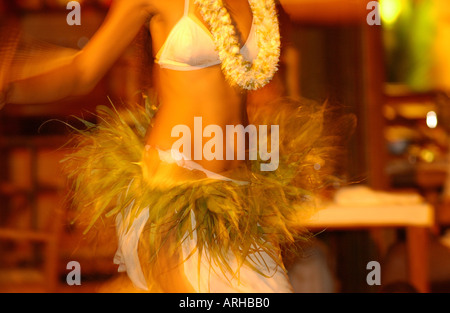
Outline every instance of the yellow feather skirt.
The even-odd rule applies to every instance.
[[[176,164],[162,161],[159,155],[146,146],[146,136],[151,127],[155,110],[150,102],[145,106],[132,106],[118,113],[115,108],[99,107],[97,111],[98,123],[93,124],[83,120],[86,129],[75,131],[73,138],[75,147],[74,152],[68,155],[63,164],[71,184],[71,202],[77,210],[79,216],[75,222],[85,226],[86,231],[106,231],[102,225],[110,225],[109,221],[119,221],[122,234],[128,234],[145,212],[145,218],[139,222],[140,231],[134,241],[137,245],[137,253],[142,270],[138,274],[144,278],[142,289],[159,292],[170,292],[176,290],[167,285],[169,270],[181,265],[192,256],[180,253],[184,241],[188,238],[195,238],[195,249],[199,256],[207,255],[207,260],[226,275],[239,278],[239,270],[243,265],[263,275],[251,256],[263,253],[284,269],[279,250],[285,247],[294,248],[311,236],[304,228],[304,222],[316,211],[319,196],[338,179],[332,174],[342,149],[338,142],[339,132],[330,132],[327,126],[327,106],[287,99],[280,99],[270,105],[253,113],[250,122],[254,125],[279,125],[279,165],[277,170],[264,172],[260,170],[262,160],[248,161],[240,166],[220,175],[230,179],[224,180],[207,177],[202,171],[183,168]],[[339,118],[332,117],[334,128],[354,123],[351,117],[343,115]],[[231,258],[238,266],[232,266]]]

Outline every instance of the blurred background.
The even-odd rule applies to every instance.
[[[341,104],[358,118],[356,130],[349,140],[347,156],[341,167],[345,180],[368,189],[351,191],[346,199],[355,199],[356,203],[368,194],[376,199],[366,207],[386,209],[392,196],[400,193],[417,195],[432,208],[432,220],[420,237],[413,237],[404,225],[376,222],[374,228],[367,224],[327,230],[316,235],[317,242],[304,260],[299,260],[290,267],[296,292],[317,292],[450,291],[450,207],[449,142],[450,122],[450,58],[450,2],[446,0],[386,0],[374,1],[379,7],[373,20],[374,8],[365,0],[280,0],[284,13],[281,18],[284,47],[279,75],[286,95]],[[78,115],[95,123],[95,106],[113,103],[119,108],[130,102],[143,101],[141,92],[152,85],[151,46],[142,42],[146,34],[145,29],[90,95],[52,103],[28,106],[10,105],[0,112],[0,292],[92,292],[118,272],[112,261],[115,251],[113,245],[101,246],[85,239],[75,223],[69,223],[74,213],[64,205],[67,193],[65,177],[61,174],[60,162],[71,147],[64,146],[71,131],[62,121],[76,125]],[[23,52],[29,47],[44,54],[56,47],[63,53],[80,49],[87,43],[103,21],[111,4],[110,0],[80,0],[83,23],[79,26],[69,26],[66,22],[68,0],[0,0],[0,45],[6,47],[18,37],[27,39],[17,43]],[[69,261],[79,261],[82,271],[82,286],[68,286],[65,279],[69,271],[66,266]],[[415,270],[410,263],[411,253],[408,248],[423,240],[427,262]],[[367,263],[374,260],[381,264],[381,285],[367,284]],[[411,271],[420,271],[427,281],[411,279]],[[378,15],[381,23],[371,25]],[[24,54],[22,60],[34,62]]]

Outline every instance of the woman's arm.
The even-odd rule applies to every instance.
[[[150,0],[116,0],[113,5],[104,23],[84,49],[75,55],[71,61],[62,66],[42,74],[9,83],[9,87],[3,92],[4,102],[21,104],[34,103],[43,103],[55,101],[71,96],[84,95],[91,91],[132,41],[153,10]]]

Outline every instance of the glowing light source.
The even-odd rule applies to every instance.
[[[380,11],[382,20],[385,24],[390,25],[394,24],[398,18],[402,10],[403,2],[403,0],[381,0],[379,1],[380,5]]]
[[[420,155],[423,161],[428,162],[426,163],[431,163],[435,160],[435,156],[433,152],[427,149],[425,149],[421,151]]]
[[[438,122],[437,115],[434,111],[427,112],[426,123],[428,127],[433,129],[437,127]]]

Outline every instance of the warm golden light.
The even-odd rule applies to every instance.
[[[380,10],[382,21],[387,25],[391,25],[395,23],[399,16],[402,10],[403,2],[403,0],[380,0]]]
[[[425,149],[421,151],[420,156],[424,162],[431,163],[435,160],[435,156],[433,152],[427,149]]]

